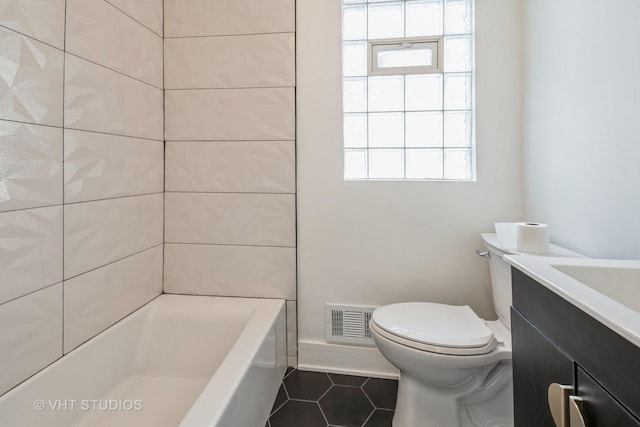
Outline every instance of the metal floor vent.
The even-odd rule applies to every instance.
[[[350,306],[331,304],[326,304],[326,338],[327,342],[346,344],[352,344],[366,346],[375,346],[369,326],[369,322],[373,311],[376,307],[360,306]]]

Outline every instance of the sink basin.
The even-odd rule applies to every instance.
[[[574,265],[550,264],[551,267],[591,288],[604,295],[637,312],[640,312],[640,269],[636,268],[614,267],[579,265]]]

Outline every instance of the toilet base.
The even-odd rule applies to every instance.
[[[488,368],[483,372],[477,372],[470,384],[451,390],[435,389],[412,377],[402,373],[399,384],[397,402],[393,422],[393,427],[513,427],[512,381],[510,360]]]

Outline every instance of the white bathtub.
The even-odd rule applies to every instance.
[[[7,393],[0,398],[0,427],[27,427],[114,426],[121,427],[264,427],[286,365],[286,320],[283,300],[162,295]]]

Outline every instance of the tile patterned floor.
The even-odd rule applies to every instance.
[[[397,392],[397,381],[390,380],[304,371],[288,368],[273,406],[272,412],[265,427],[391,427]]]

